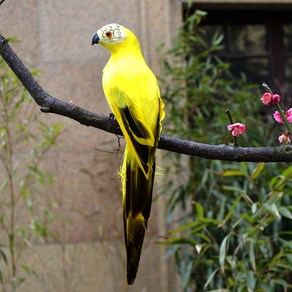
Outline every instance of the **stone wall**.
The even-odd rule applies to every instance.
[[[117,138],[113,135],[91,128],[86,127],[65,118],[50,114],[41,114],[40,119],[46,123],[59,122],[64,124],[65,129],[60,139],[60,148],[48,153],[44,166],[54,173],[56,180],[54,186],[46,196],[51,196],[57,203],[54,229],[59,235],[56,240],[47,242],[37,242],[29,248],[25,248],[21,253],[26,265],[36,272],[37,277],[25,275],[26,280],[18,290],[23,291],[175,291],[175,281],[168,262],[164,259],[165,248],[155,243],[165,234],[164,205],[160,199],[153,202],[153,210],[142,253],[138,275],[134,287],[127,287],[125,275],[125,252],[123,239],[120,182],[117,172],[122,160],[122,150],[116,155],[94,149],[110,151],[117,147]],[[168,45],[181,20],[181,6],[176,0],[113,0],[109,1],[92,0],[7,0],[0,6],[0,31],[5,37],[14,36],[20,41],[11,45],[27,67],[40,70],[39,82],[48,93],[62,100],[76,104],[91,111],[108,115],[110,111],[104,97],[101,85],[101,72],[110,55],[100,46],[91,47],[91,39],[96,30],[104,24],[115,22],[122,24],[132,29],[140,40],[143,51],[149,65],[159,76],[159,61],[156,49],[163,41]],[[30,150],[27,146],[21,157],[27,156]],[[163,162],[157,163],[163,168]]]

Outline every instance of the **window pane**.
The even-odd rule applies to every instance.
[[[287,24],[283,26],[284,32],[284,42],[285,54],[292,55],[292,24]]]
[[[269,67],[269,63],[268,59],[242,59],[240,60],[232,60],[231,62],[232,64],[231,69],[233,73],[236,77],[239,77],[241,73],[244,73],[247,78],[248,81],[254,83],[260,83],[267,82],[267,83],[271,82],[271,79]]]
[[[292,58],[288,58],[285,63],[285,75],[288,88],[291,92],[292,88]]]
[[[228,40],[229,44],[229,51],[233,53],[253,54],[263,54],[267,52],[267,37],[265,25],[233,25],[228,27],[228,32],[229,36]]]

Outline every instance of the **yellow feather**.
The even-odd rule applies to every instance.
[[[126,141],[126,147],[124,155],[124,161],[120,171],[122,183],[123,203],[124,234],[127,253],[127,276],[128,284],[133,284],[136,276],[145,232],[150,213],[155,170],[155,153],[162,128],[161,122],[164,117],[163,105],[156,77],[147,65],[143,57],[138,40],[132,32],[124,27],[117,24],[110,24],[101,28],[94,37],[92,41],[97,41],[111,52],[111,57],[104,69],[102,82],[105,95],[109,105],[122,131]]]

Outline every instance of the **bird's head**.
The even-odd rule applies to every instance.
[[[126,28],[121,25],[114,23],[112,23],[104,26],[97,30],[97,32],[93,35],[92,40],[92,45],[97,44],[97,43],[105,47],[110,51],[113,52],[117,50],[119,48],[123,48],[131,46],[139,45],[139,43],[135,36],[130,30]]]

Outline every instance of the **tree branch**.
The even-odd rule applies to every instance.
[[[84,125],[94,127],[112,133],[122,135],[121,131],[116,121],[105,116],[88,111],[82,108],[57,99],[45,92],[14,52],[4,37],[0,34],[0,54],[30,94],[35,101],[40,107],[41,111],[47,113],[53,113],[73,119]],[[292,146],[270,147],[238,147],[223,145],[212,145],[183,140],[166,136],[161,136],[159,143],[158,148],[187,155],[200,157],[204,158],[230,161],[271,162],[292,162]]]

